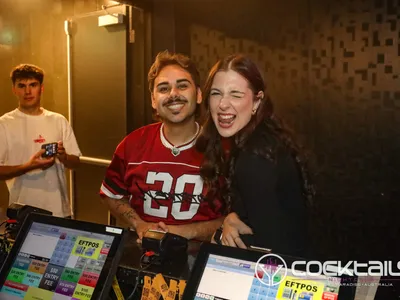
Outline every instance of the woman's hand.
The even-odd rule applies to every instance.
[[[240,237],[240,234],[253,234],[252,229],[240,220],[239,216],[235,213],[230,213],[225,219],[223,225],[223,230],[221,238],[221,243],[224,245],[234,247],[239,247],[245,249],[247,249],[246,245],[243,242]]]

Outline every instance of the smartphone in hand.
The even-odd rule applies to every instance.
[[[58,148],[58,143],[56,142],[54,143],[50,143],[44,144],[40,147],[43,149],[45,149],[45,151],[42,155],[42,157],[46,158],[50,158],[55,156],[57,154]]]

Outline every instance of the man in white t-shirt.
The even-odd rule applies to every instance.
[[[18,108],[0,117],[0,180],[6,180],[10,195],[9,203],[19,203],[29,205],[51,211],[55,216],[64,217],[73,216],[66,186],[65,167],[73,169],[79,165],[81,153],[72,129],[67,120],[60,114],[43,109],[40,102],[43,86],[44,72],[35,65],[23,64],[14,68],[11,73],[12,89],[18,100]],[[46,151],[40,147],[47,143],[58,143],[58,149],[56,155],[52,157],[41,157]]]

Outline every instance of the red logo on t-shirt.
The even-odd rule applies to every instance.
[[[34,139],[34,142],[37,143],[44,143],[45,142],[45,138],[41,135],[38,135],[40,136],[36,139]]]

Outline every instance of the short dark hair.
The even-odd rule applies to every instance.
[[[191,76],[196,86],[196,87],[200,87],[200,77],[199,72],[194,62],[188,57],[182,54],[178,53],[170,53],[166,50],[158,53],[154,62],[149,71],[148,76],[149,89],[152,94],[153,91],[155,78],[157,77],[163,68],[169,65],[177,65],[187,71]]]
[[[21,64],[15,67],[14,67],[10,74],[10,78],[11,78],[13,84],[15,84],[16,80],[19,79],[35,79],[39,81],[41,85],[42,84],[44,79],[44,71],[40,68],[34,65],[30,64]]]

